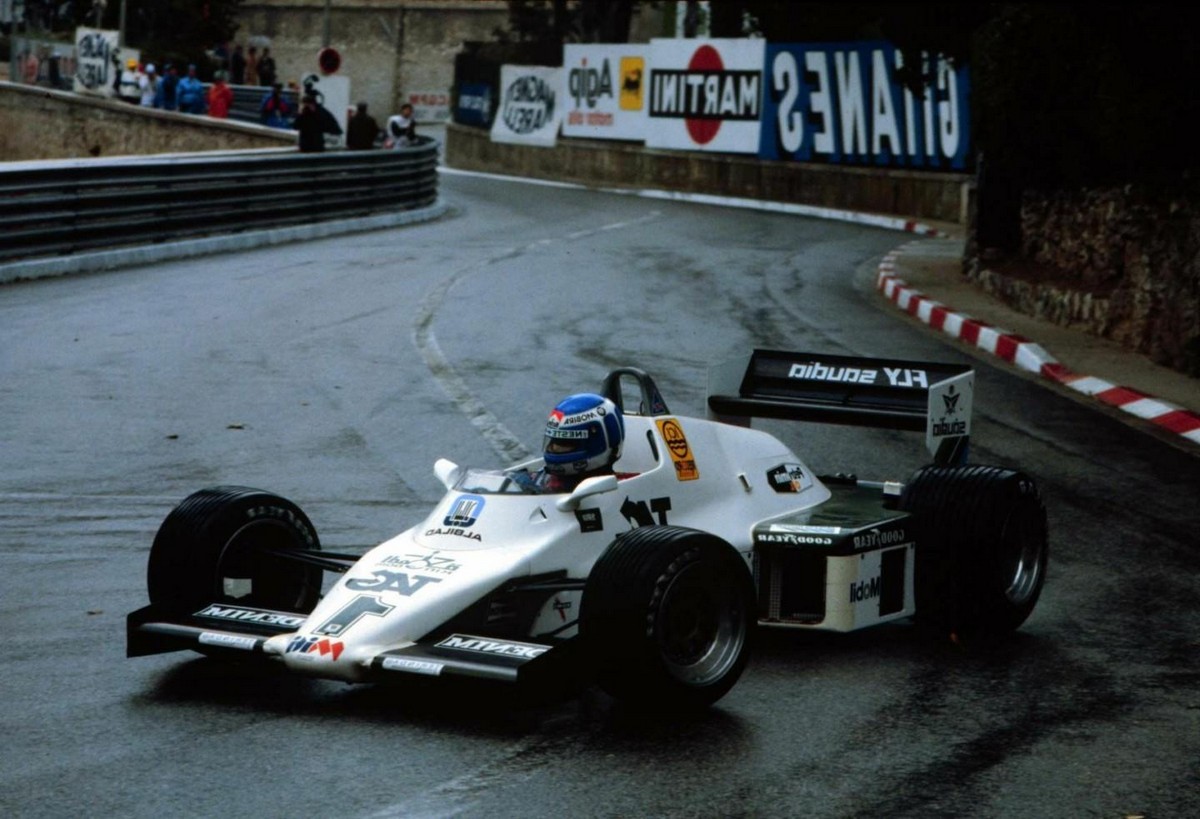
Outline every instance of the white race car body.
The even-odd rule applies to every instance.
[[[524,494],[505,473],[465,472],[425,521],[369,551],[335,584],[294,634],[281,634],[266,641],[262,648],[299,672],[359,681],[367,678],[377,657],[412,645],[504,583],[541,576],[584,578],[616,535],[640,525],[684,523],[720,537],[743,553],[749,567],[755,524],[800,513],[829,499],[830,493],[788,448],[766,433],[705,420],[631,416],[626,419],[626,450],[615,468],[621,479],[582,487],[584,491],[603,489],[572,502],[566,494]],[[575,637],[581,591],[565,590],[547,598],[526,637],[542,650],[550,648],[537,640]],[[787,464],[799,491],[779,494],[767,483],[771,469]],[[535,653],[493,641],[494,645],[476,649],[537,657]],[[432,672],[432,667],[393,661],[383,668]],[[515,468],[536,472],[539,460]]]
[[[743,619],[787,627],[847,631],[915,614],[918,536],[909,512],[896,507],[901,484],[818,477],[779,439],[749,427],[750,415],[827,420],[924,431],[939,463],[962,462],[969,433],[972,373],[965,367],[760,351],[713,373],[707,419],[671,415],[651,379],[637,369],[613,371],[603,390],[622,407],[620,378],[636,377],[645,414],[625,410],[625,445],[612,474],[585,479],[572,491],[546,492],[535,479],[540,459],[501,471],[470,470],[440,460],[433,471],[449,491],[424,521],[358,556],[322,553],[305,515],[288,501],[259,491],[227,486],[195,494],[166,519],[151,554],[151,605],[128,616],[129,656],[191,647],[208,653],[251,652],[280,661],[298,673],[353,682],[379,681],[409,675],[458,676],[517,681],[577,646],[588,603],[617,617],[634,610],[631,641],[640,641],[637,610],[621,598],[624,572],[645,588],[651,613],[680,574],[705,580],[687,593],[726,608],[687,622],[711,627],[718,649],[737,648],[737,659],[717,663],[719,673],[740,674]],[[311,567],[343,573],[319,598],[306,584]],[[665,667],[688,686],[692,665],[670,658]],[[703,572],[683,572],[700,553],[714,555]],[[637,568],[657,549],[666,554],[655,569]],[[733,682],[704,681],[718,696]],[[609,655],[623,651],[620,636],[609,641]],[[239,584],[259,587],[239,596]]]

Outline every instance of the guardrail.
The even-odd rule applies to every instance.
[[[426,137],[417,146],[395,150],[344,151],[304,154],[292,150],[196,155],[149,156],[116,160],[73,160],[44,163],[17,163],[18,167],[0,168],[0,262],[159,242],[426,207],[436,202],[438,142]]]

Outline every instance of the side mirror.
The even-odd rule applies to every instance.
[[[464,471],[462,467],[447,459],[438,459],[434,466],[434,472],[436,476],[446,489],[452,489],[461,480]]]
[[[556,502],[556,507],[559,511],[566,512],[574,511],[586,497],[609,492],[616,490],[618,486],[618,481],[615,475],[605,475],[588,478],[582,481],[572,493]]]

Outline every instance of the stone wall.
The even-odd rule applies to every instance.
[[[1144,354],[1157,363],[1200,377],[1200,205],[1196,190],[1159,191],[1130,187],[1045,193],[1026,192],[1021,210],[1022,261],[1021,265],[993,265],[991,270],[975,264],[974,279],[1020,311],[1066,325],[1075,325]]]
[[[647,188],[792,203],[952,223],[963,222],[965,175],[842,167],[790,162],[763,162],[752,156],[648,149],[640,145],[602,140],[560,139],[554,148],[527,146],[492,142],[488,131],[450,123],[446,130],[445,161],[451,167],[608,187]]]
[[[381,126],[386,117],[396,113],[402,100],[413,91],[450,91],[453,84],[454,56],[467,40],[492,40],[493,30],[508,23],[508,6],[503,0],[467,0],[435,2],[406,0],[338,0],[329,6],[330,45],[343,56],[339,74],[349,77],[351,101],[365,101]],[[238,18],[239,27],[234,43],[269,45],[282,82],[297,82],[317,69],[316,57],[323,45],[325,10],[324,0],[244,0]]]
[[[329,5],[330,45],[338,50],[344,61],[339,73],[350,77],[352,101],[366,101],[379,122],[397,111],[401,102],[412,92],[450,92],[453,84],[455,57],[467,41],[493,41],[495,30],[508,28],[509,12],[507,0],[337,0]],[[323,44],[325,0],[243,0],[237,19],[239,26],[234,42],[269,46],[277,63],[281,82],[297,81],[316,70],[316,56]],[[655,4],[640,4],[634,7],[630,31],[631,41],[642,42],[663,34],[664,10]]]
[[[296,134],[254,125],[132,106],[128,103],[0,81],[0,162],[39,160],[283,147],[296,145]]]

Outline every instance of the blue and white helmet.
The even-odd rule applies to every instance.
[[[546,426],[543,449],[545,472],[562,476],[576,476],[608,467],[619,458],[624,438],[624,426],[621,412],[613,401],[596,394],[584,393],[567,397],[552,410]]]

